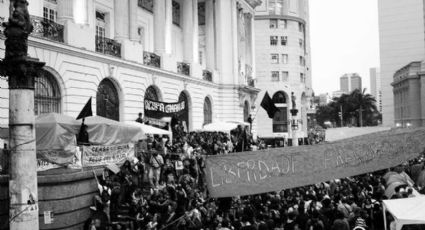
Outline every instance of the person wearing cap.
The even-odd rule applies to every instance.
[[[164,162],[163,157],[158,153],[162,150],[162,146],[161,145],[157,145],[156,148],[151,150],[151,154],[152,152],[149,162],[150,166],[149,173],[149,181],[152,188],[157,188],[159,183],[161,172],[161,168],[164,164]]]

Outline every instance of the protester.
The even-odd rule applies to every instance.
[[[255,142],[242,126],[228,134],[219,132],[207,133],[194,132],[185,133],[178,122],[173,126],[177,135],[173,137],[172,143],[163,143],[161,136],[153,136],[149,138],[146,151],[136,159],[125,162],[118,173],[108,170],[100,180],[101,188],[95,214],[86,225],[93,229],[143,229],[162,230],[199,229],[210,230],[264,230],[286,229],[303,230],[350,230],[354,229],[375,230],[382,229],[385,224],[390,229],[390,222],[383,223],[383,212],[381,203],[385,196],[385,179],[387,169],[354,177],[338,179],[307,186],[263,194],[239,197],[214,199],[208,197],[204,176],[205,155],[227,154],[250,149],[261,141]],[[401,178],[408,178],[408,166],[416,164],[418,160],[413,160],[407,165],[395,168]],[[398,192],[396,198],[414,196],[414,192],[408,187],[404,189],[396,188]],[[109,221],[105,224],[105,215]]]

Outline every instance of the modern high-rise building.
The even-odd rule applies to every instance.
[[[395,72],[404,66],[414,61],[419,61],[424,59],[425,47],[424,6],[423,0],[378,0],[379,22],[380,46],[380,59],[382,102],[383,124],[389,126],[394,126],[394,105],[393,88],[391,85]]]
[[[379,68],[370,68],[370,87],[371,95],[374,96],[374,97],[376,101],[376,106],[379,112],[382,113],[382,98],[381,83],[381,79],[380,72]]]
[[[357,89],[363,90],[362,89],[362,80],[360,76],[356,73],[352,73],[348,74],[344,74],[344,75],[340,77],[340,91],[345,93],[349,93],[354,90]]]
[[[291,121],[295,120],[298,124],[297,134],[299,138],[306,137],[307,133],[307,113],[311,112],[311,100],[312,92],[311,69],[310,39],[309,32],[309,0],[263,0],[261,5],[256,8],[255,25],[256,37],[255,41],[256,53],[256,66],[257,86],[261,91],[258,96],[256,104],[259,111],[256,117],[257,123],[262,125],[257,127],[257,134],[261,137],[292,137],[292,132]],[[279,111],[276,114],[271,120],[260,106],[260,104],[265,92],[269,93]],[[294,107],[299,110],[297,117],[292,117],[290,110]]]

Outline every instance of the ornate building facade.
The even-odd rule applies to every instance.
[[[257,127],[257,132],[260,137],[271,138],[293,138],[293,132],[297,133],[298,138],[302,138],[307,136],[308,113],[314,113],[311,101],[312,92],[311,69],[310,41],[309,30],[309,0],[265,0],[261,5],[256,8],[255,25],[256,33],[255,37],[256,51],[256,67],[257,85],[261,90],[256,102],[258,109],[266,90],[272,98],[278,110],[273,119],[269,118],[263,109],[259,109],[256,118],[257,124],[263,124]],[[295,107],[298,111],[297,115],[293,117],[290,111],[294,105],[292,99],[294,99]],[[293,92],[295,97],[291,98]]]
[[[43,73],[36,81],[35,98],[35,114],[54,112],[75,116],[79,113],[89,97],[93,97],[93,110],[95,114],[119,121],[130,121],[136,119],[138,113],[144,111],[144,98],[166,102],[186,101],[188,109],[184,117],[189,130],[201,129],[204,124],[220,120],[242,120],[247,118],[254,104],[259,89],[254,86],[255,73],[254,42],[254,10],[260,1],[256,0],[165,0],[161,1],[147,0],[31,0],[28,5],[34,27],[34,31],[29,38],[29,55],[46,63]],[[2,79],[0,83],[0,124],[8,124],[8,93],[6,80]],[[7,21],[9,13],[9,0],[0,1],[0,20]],[[4,28],[0,28],[0,57],[4,57]]]

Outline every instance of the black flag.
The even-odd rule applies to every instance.
[[[79,119],[91,116],[93,116],[92,111],[92,97],[90,97],[90,98],[76,119],[79,120]]]
[[[266,92],[263,98],[261,103],[261,107],[265,109],[269,117],[269,118],[273,118],[275,114],[278,110],[278,109],[274,104],[274,103],[270,97],[268,93],[269,92]]]

